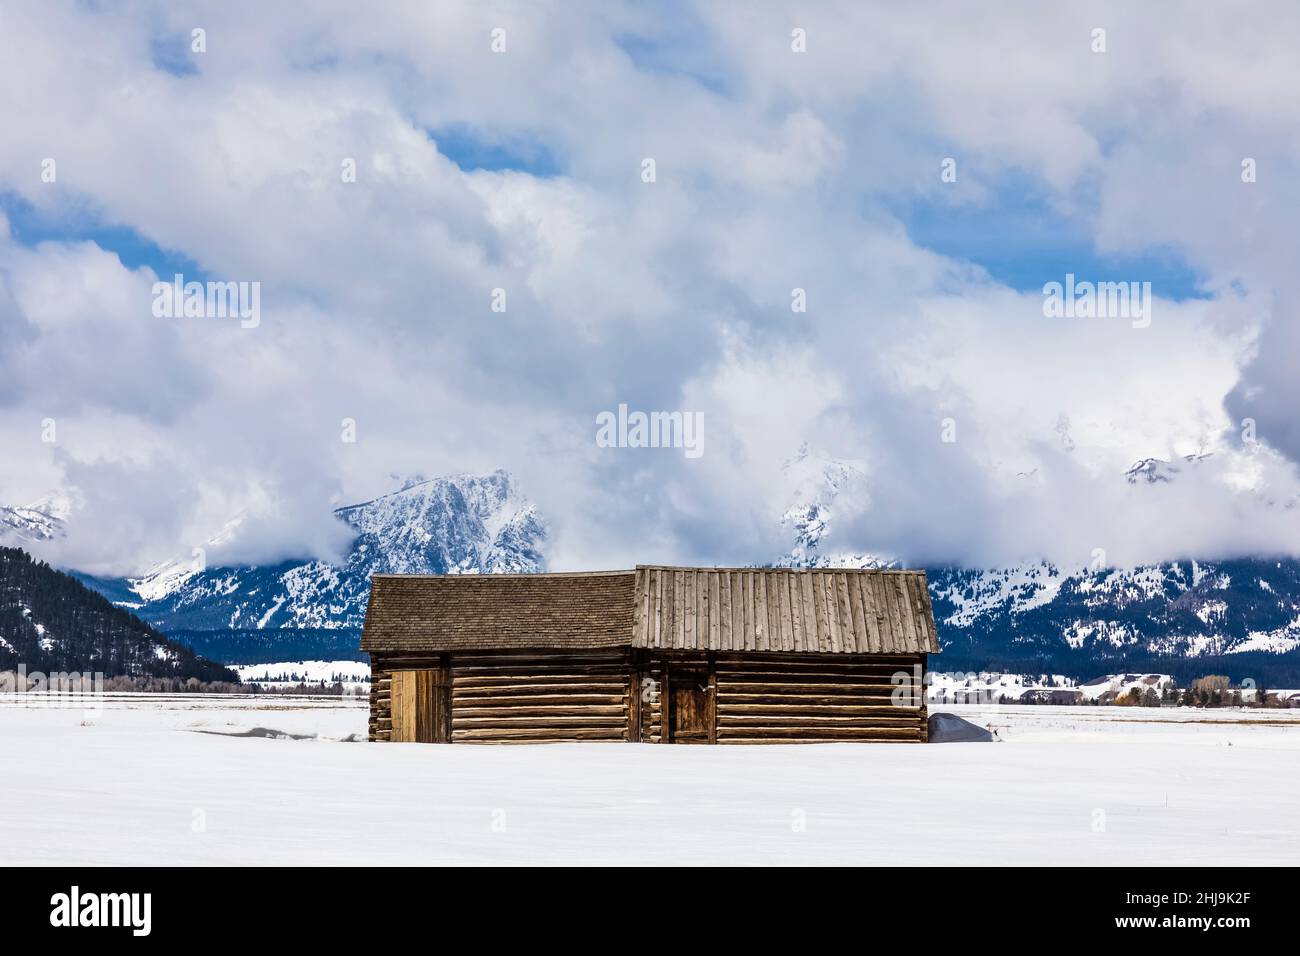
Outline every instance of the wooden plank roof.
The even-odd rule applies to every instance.
[[[632,646],[684,651],[742,651],[803,653],[886,654],[937,653],[939,649],[925,575],[920,570],[716,568],[637,567],[636,576],[636,616]]]
[[[633,571],[524,575],[374,575],[361,643],[362,651],[403,653],[520,648],[564,649],[630,647],[679,651],[704,651],[872,654],[936,653],[939,649],[924,571],[889,570],[729,568],[691,568],[639,566]]]

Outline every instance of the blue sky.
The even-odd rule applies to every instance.
[[[1043,188],[1026,185],[1023,179],[998,185],[987,202],[954,206],[931,193],[893,208],[914,243],[946,256],[973,263],[985,269],[993,279],[1019,291],[1038,291],[1049,281],[1060,281],[1067,272],[1073,272],[1078,279],[1096,281],[1150,281],[1159,295],[1175,301],[1208,297],[1203,285],[1204,276],[1189,263],[1181,250],[1173,247],[1152,247],[1139,254],[1100,251],[1087,222],[1061,214],[1044,194]]]
[[[1036,291],[1072,270],[1080,280],[1149,280],[1162,296],[1175,301],[1208,297],[1200,275],[1175,247],[1154,247],[1141,254],[1099,252],[1086,222],[1065,216],[1053,206],[1043,189],[1026,189],[1023,179],[1002,184],[982,203],[955,205],[933,192],[890,204],[890,210],[918,246],[984,268],[993,280],[1019,291]],[[73,208],[44,213],[13,192],[0,195],[0,204],[16,241],[29,246],[44,241],[91,241],[117,254],[127,268],[147,266],[161,276],[183,273],[205,282],[208,276],[179,250],[165,250],[130,226],[106,224],[90,210]],[[478,129],[462,122],[425,131],[441,153],[465,171],[515,172],[546,180],[564,174],[558,153],[538,133]]]
[[[63,210],[44,214],[23,198],[12,193],[0,193],[0,210],[7,218],[12,236],[18,243],[30,247],[46,241],[69,242],[92,242],[104,250],[115,253],[127,269],[150,268],[161,277],[182,273],[201,281],[208,279],[198,265],[177,250],[165,250],[135,229],[124,225],[105,224],[100,217],[83,209]]]
[[[521,131],[493,131],[462,123],[455,123],[426,131],[441,153],[466,172],[485,170],[495,172],[514,171],[541,178],[553,178],[562,172],[561,160],[540,135]]]

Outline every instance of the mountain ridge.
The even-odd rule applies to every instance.
[[[1048,561],[1031,561],[999,568],[930,567],[926,569],[945,660],[987,670],[996,661],[1005,669],[1091,676],[1101,670],[1178,670],[1168,663],[1266,671],[1295,667],[1300,680],[1300,561],[1289,558],[1244,558],[1225,561],[1178,561],[1132,568],[1062,568]],[[355,534],[351,549],[338,565],[318,560],[290,560],[267,566],[186,566],[183,561],[165,562],[134,579],[82,579],[113,600],[134,609],[156,627],[222,659],[246,663],[302,657],[332,658],[355,652],[372,573],[520,573],[546,570],[547,523],[506,471],[408,480],[394,492],[333,511]],[[784,466],[790,497],[779,519],[793,546],[769,564],[784,567],[897,567],[899,562],[886,555],[828,549],[830,526],[868,501],[864,465],[813,453],[804,445]],[[1149,460],[1137,464],[1123,478],[1161,472],[1161,481],[1174,479]],[[238,516],[215,539],[238,532]]]
[[[26,669],[28,674],[78,673],[87,676],[98,672],[108,677],[157,677],[237,682],[237,676],[214,662],[198,657],[185,644],[171,640],[123,608],[117,606],[70,575],[57,570],[16,548],[0,547],[0,670]]]
[[[396,491],[334,510],[333,515],[355,533],[351,546],[340,564],[319,559],[289,560],[258,566],[209,565],[177,559],[158,564],[138,578],[118,579],[80,576],[85,583],[149,620],[153,625],[223,659],[258,664],[246,657],[278,659],[269,635],[283,632],[296,653],[346,653],[355,653],[369,593],[369,578],[374,573],[514,573],[542,570],[545,564],[541,548],[548,530],[536,507],[520,495],[510,474],[499,470],[483,475],[469,474],[407,481]],[[215,547],[236,535],[243,516],[230,521],[208,544]],[[307,631],[318,636],[304,643]]]

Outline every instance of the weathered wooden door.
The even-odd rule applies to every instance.
[[[443,669],[429,669],[393,671],[391,686],[392,712],[392,742],[449,743],[449,690]]]
[[[669,711],[669,741],[677,743],[706,743],[710,742],[712,717],[708,673],[704,670],[685,669],[679,670],[674,668],[669,675],[669,691],[666,701]]]

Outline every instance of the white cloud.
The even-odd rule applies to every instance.
[[[121,7],[52,4],[8,10],[0,52],[0,188],[55,235],[89,221],[131,230],[214,278],[262,282],[264,320],[258,329],[150,316],[151,269],[122,266],[114,242],[0,243],[0,502],[23,503],[60,484],[81,488],[85,504],[57,558],[92,570],[133,571],[199,543],[241,510],[259,515],[230,557],[257,560],[337,550],[330,505],[382,492],[391,473],[513,469],[556,529],[555,564],[572,567],[648,560],[753,561],[775,558],[786,499],[779,467],[803,441],[867,465],[871,505],[833,532],[839,546],[925,560],[993,561],[1106,547],[1117,560],[1291,548],[1296,455],[1295,319],[1289,234],[1297,205],[1294,84],[1297,17],[1286,4],[1187,15],[1178,5],[1035,6],[1007,16],[965,4],[919,9],[833,4],[793,14],[774,6],[700,4],[671,19],[631,5],[388,5],[383,16],[351,4],[233,8],[144,3]],[[1021,180],[1102,251],[1134,255],[1171,247],[1202,275],[1213,298],[1175,303],[1158,287],[1152,328],[1043,318],[1040,300],[914,243],[898,211],[917,199],[986,211],[990,241],[1009,220],[995,198]],[[637,408],[704,412],[706,456],[594,448],[594,416],[623,402]],[[489,143],[542,142],[559,175],[461,170],[437,131],[460,124]],[[1169,486],[1134,488],[1120,477],[1133,459],[1216,452]],[[150,63],[151,42],[208,29],[194,75],[172,76]],[[949,201],[937,174],[944,156],[957,157],[961,188]],[[1243,416],[1257,416],[1265,449],[1242,447],[1236,432]],[[1240,182],[1241,156],[1259,160],[1260,182]],[[1089,30],[1107,27],[1108,52],[1089,52]],[[508,53],[490,52],[489,29],[507,28]],[[789,51],[793,25],[808,30],[808,53]],[[40,421],[58,419],[59,442],[39,442]],[[40,181],[41,158],[58,160],[58,183]],[[958,442],[938,441],[944,417],[957,420]],[[656,158],[658,182],[640,181],[642,158]],[[807,290],[808,312],[790,311],[792,288]],[[357,421],[357,444],[340,442],[342,419]],[[507,289],[508,312],[489,309],[496,287]],[[346,158],[357,160],[357,183],[339,178]]]

